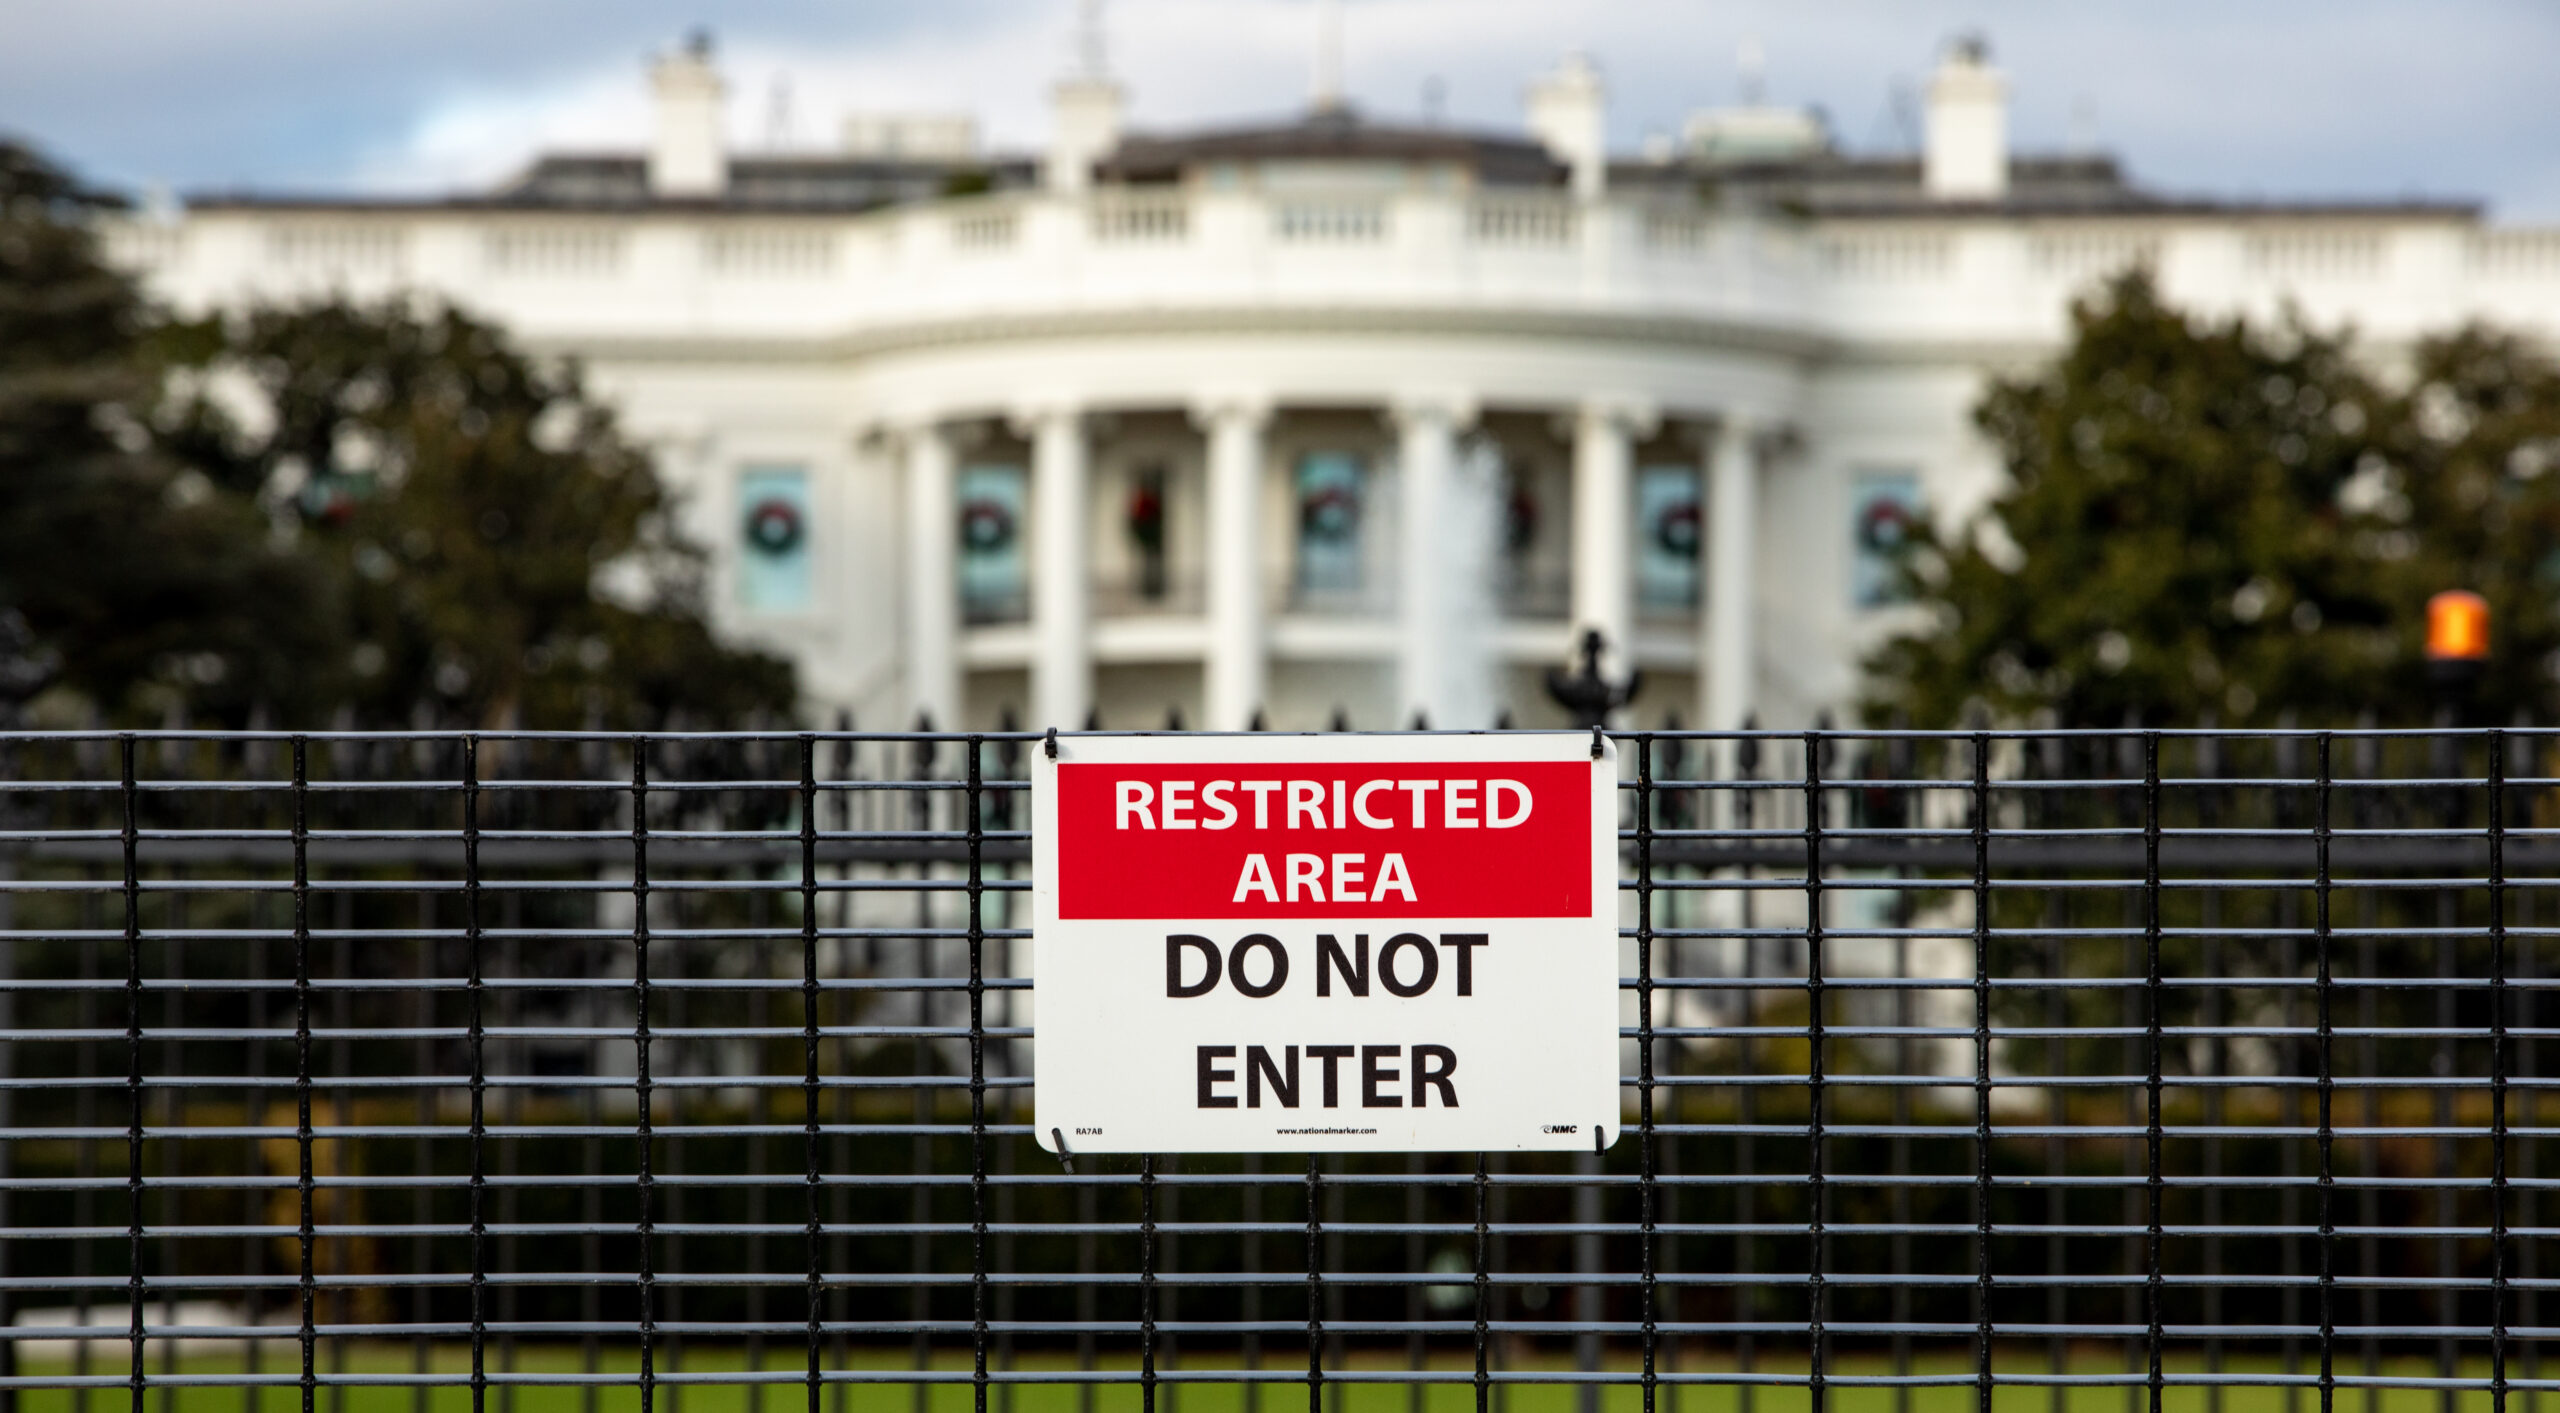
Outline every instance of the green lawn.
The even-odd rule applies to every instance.
[[[759,1386],[724,1378],[749,1368],[743,1351],[696,1346],[686,1349],[682,1372],[711,1382],[660,1385],[653,1413],[802,1413],[805,1393],[797,1381]],[[828,1388],[824,1413],[973,1413],[967,1355],[945,1353],[933,1366],[959,1383],[878,1382]],[[181,1386],[148,1390],[144,1413],[299,1413],[294,1348],[278,1341],[260,1359],[260,1374],[287,1376],[287,1386],[262,1388]],[[988,1395],[992,1413],[1141,1413],[1141,1390],[1132,1383],[1086,1388],[1066,1381],[995,1385]],[[1305,1408],[1305,1384],[1165,1383],[1157,1394],[1160,1413],[1296,1413]],[[360,1383],[318,1389],[316,1413],[471,1413],[469,1388]],[[1386,1382],[1332,1384],[1328,1413],[1472,1413],[1473,1389],[1464,1383],[1420,1386]],[[638,1391],[627,1384],[591,1390],[548,1383],[508,1387],[493,1382],[487,1394],[487,1413],[638,1413]],[[2167,1388],[2163,1413],[2318,1413],[2317,1390],[2240,1386]],[[1976,1391],[1967,1385],[1892,1389],[1832,1386],[1827,1402],[1830,1413],[1972,1413]],[[1994,1393],[2000,1413],[2144,1413],[2148,1399],[2140,1388],[2075,1387],[2061,1396],[2042,1386],[2003,1386]],[[18,1392],[18,1413],[125,1413],[130,1395],[120,1386],[100,1389],[28,1389]],[[2440,1413],[2442,1395],[2431,1389],[2340,1390],[2336,1413]],[[1578,1389],[1551,1383],[1497,1386],[1497,1413],[1575,1413]],[[1743,1413],[1743,1392],[1732,1385],[1662,1387],[1658,1413]],[[342,1378],[398,1378],[414,1372],[413,1354],[407,1346],[365,1345],[344,1352]],[[513,1365],[526,1375],[577,1374],[584,1366],[576,1348],[518,1346]],[[1807,1392],[1800,1386],[1750,1390],[1750,1413],[1810,1413]],[[183,1378],[237,1376],[245,1370],[241,1357],[184,1358],[176,1372]],[[1602,1413],[1641,1413],[1641,1388],[1617,1384],[1601,1389]],[[1849,1356],[1833,1361],[1830,1373],[1843,1378],[1889,1375],[1892,1367],[1880,1358]],[[1914,1373],[1967,1378],[1972,1366],[1961,1354],[1915,1360]],[[899,1352],[862,1351],[851,1366],[871,1373],[898,1373],[909,1367]],[[447,1345],[432,1350],[429,1368],[440,1375],[468,1370],[468,1349]],[[1404,1369],[1400,1359],[1364,1357],[1351,1362],[1352,1375],[1391,1378]],[[2075,1360],[2067,1373],[2082,1376],[2113,1374],[2124,1366],[2093,1351]],[[2380,1367],[2385,1378],[2427,1378],[2436,1372],[2429,1360],[2394,1360]],[[1016,1361],[1020,1373],[1073,1373],[1071,1358],[1039,1356]],[[2281,1374],[2274,1360],[2226,1360],[2226,1378]],[[122,1348],[102,1346],[88,1369],[93,1376],[122,1373]],[[2560,1395],[2510,1394],[2511,1410],[2560,1409]],[[638,1368],[631,1350],[604,1353],[601,1370],[627,1378]],[[2002,1358],[1999,1371],[2026,1377],[2045,1372],[2040,1356]],[[2459,1395],[2460,1413],[2490,1413],[2490,1395],[2484,1391]],[[1183,1361],[1195,1368],[1233,1368],[1236,1361],[1192,1350]],[[57,1377],[71,1372],[66,1363],[29,1361],[22,1376]],[[1472,1363],[1443,1357],[1431,1365],[1439,1373],[1464,1375]],[[2172,1360],[2170,1376],[2202,1373],[2200,1361]],[[1762,1373],[1800,1376],[1802,1367],[1762,1361]],[[768,1370],[797,1374],[795,1357],[767,1358]],[[1571,1366],[1560,1360],[1530,1365],[1521,1372],[1556,1372]],[[2340,1377],[2359,1375],[2361,1364],[2341,1359]],[[2475,1360],[2461,1372],[2486,1377],[2486,1360]],[[1134,1378],[1134,1364],[1111,1363],[1105,1367]],[[1687,1368],[1731,1369],[1729,1360],[1701,1366],[1693,1359]],[[2519,1358],[2510,1364],[2511,1379],[2527,1373]],[[333,1363],[324,1349],[321,1367],[325,1378]],[[1282,1355],[1265,1362],[1288,1372]]]

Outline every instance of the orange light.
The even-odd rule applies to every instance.
[[[2426,656],[2432,661],[2481,661],[2489,655],[2489,607],[2484,598],[2470,591],[2450,590],[2432,595],[2427,606]]]

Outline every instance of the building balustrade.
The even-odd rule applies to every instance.
[[[1296,615],[1362,617],[1393,613],[1400,604],[1396,586],[1390,579],[1365,579],[1357,582],[1335,583],[1291,583],[1276,598],[1281,611]]]
[[[1496,575],[1495,598],[1503,617],[1529,620],[1565,620],[1571,616],[1573,579],[1569,569],[1505,565]]]
[[[1476,201],[1471,212],[1470,233],[1475,242],[1492,245],[1562,248],[1572,246],[1578,235],[1577,207],[1566,201],[1550,198],[1507,198]]]
[[[1634,605],[1638,622],[1650,625],[1684,623],[1694,620],[1702,609],[1701,596],[1693,586],[1685,592],[1673,592],[1639,586]]]
[[[1096,617],[1149,616],[1199,616],[1206,608],[1206,579],[1198,574],[1149,573],[1142,569],[1125,574],[1096,577],[1091,592]]]
[[[1094,617],[1199,617],[1207,611],[1207,578],[1199,573],[1177,574],[1154,578],[1134,572],[1093,577],[1089,593]],[[1503,567],[1494,574],[1490,598],[1499,619],[1527,622],[1565,622],[1571,620],[1573,579],[1567,567]],[[1272,611],[1303,616],[1368,616],[1393,612],[1397,606],[1396,586],[1390,579],[1328,585],[1289,583],[1272,587],[1262,596]],[[1028,588],[977,589],[964,584],[960,593],[962,623],[972,627],[1023,623],[1031,618]],[[1634,599],[1638,620],[1653,625],[1688,622],[1698,614],[1701,600],[1694,587],[1677,593],[1639,587]]]
[[[1088,308],[1097,291],[1147,287],[1175,306],[1287,301],[1301,260],[1312,274],[1336,269],[1343,249],[1394,250],[1369,296],[1461,305],[1511,303],[1552,278],[1556,257],[1586,248],[1624,253],[1589,265],[1600,281],[1581,296],[1643,312],[1778,318],[1805,307],[1800,235],[1740,232],[1749,223],[1645,196],[1582,204],[1560,194],[1341,191],[1229,192],[1101,189],[1070,195],[1031,192],[958,197],[865,214],[678,213],[636,226],[626,213],[350,211],[319,218],[270,209],[212,207],[186,215],[191,240],[155,239],[154,216],[102,217],[119,260],[153,277],[177,305],[217,303],[246,283],[335,284],[365,296],[412,287],[472,287],[489,314],[533,333],[562,336],[645,324],[677,310],[699,332],[741,334],[811,327],[847,332],[1003,307],[1023,312]]]
[[[1089,601],[1096,619],[1139,617],[1199,617],[1207,611],[1207,582],[1202,576],[1177,576],[1155,585],[1135,576],[1105,576],[1091,581]],[[1269,590],[1264,600],[1275,612],[1314,617],[1368,617],[1392,612],[1397,605],[1394,584],[1387,582],[1334,586],[1287,585]],[[966,627],[989,627],[1028,623],[1032,617],[1032,595],[1027,587],[992,589],[964,586],[959,590],[960,619]],[[1499,600],[1507,617],[1563,619],[1565,594],[1560,582],[1540,585],[1540,597],[1529,607],[1514,608],[1507,596]]]
[[[2439,219],[2347,231],[2206,213],[2026,232],[1925,217],[1804,223],[1635,190],[1584,202],[1562,192],[1099,188],[1077,193],[1012,192],[926,201],[870,213],[680,213],[635,226],[627,213],[380,208],[329,213],[212,204],[184,216],[187,239],[157,238],[166,214],[128,213],[101,217],[109,250],[181,309],[217,307],[243,287],[322,285],[372,297],[406,288],[470,288],[488,313],[540,337],[571,338],[679,317],[696,335],[857,334],[977,315],[1073,314],[1141,295],[1156,308],[1288,305],[1310,290],[1332,300],[1483,310],[1554,305],[1559,258],[1580,255],[1567,301],[1577,313],[1769,326],[1807,337],[1920,336],[1958,326],[1987,338],[1983,310],[2012,309],[1998,318],[2015,337],[2050,338],[2050,311],[2092,282],[2135,263],[2155,269],[2176,299],[2213,306],[2268,290],[2299,299],[2315,321],[2346,318],[2384,334],[2473,316],[2560,320],[2560,231],[2448,229]],[[2408,294],[2377,327],[2364,290],[2386,282]],[[1345,250],[1393,253],[1339,286]]]
[[[1012,247],[1019,236],[1020,222],[1016,211],[1007,207],[995,209],[975,209],[955,214],[947,221],[950,247],[960,251],[985,252]]]
[[[1179,195],[1100,193],[1092,199],[1089,214],[1089,229],[1097,244],[1163,244],[1188,240],[1192,230],[1190,203]]]
[[[839,242],[835,231],[786,224],[715,230],[705,233],[703,254],[707,268],[716,274],[733,278],[788,279],[822,277],[836,269]]]
[[[971,627],[1017,624],[1030,621],[1030,596],[1027,589],[1017,588],[998,590],[977,589],[964,586],[959,596],[962,622]]]
[[[1384,240],[1388,230],[1388,212],[1383,201],[1348,199],[1325,200],[1291,199],[1276,203],[1272,209],[1272,231],[1282,243],[1370,243]]]
[[[622,274],[627,267],[628,239],[621,230],[582,222],[556,222],[538,226],[502,226],[490,228],[484,243],[484,258],[490,272],[516,278],[610,278]]]

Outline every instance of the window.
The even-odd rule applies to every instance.
[[[1028,617],[1027,568],[1023,539],[1027,482],[1023,467],[996,464],[965,466],[957,476],[960,592],[964,619],[971,623],[1020,621]]]
[[[1351,598],[1359,593],[1365,582],[1364,528],[1367,508],[1367,468],[1359,455],[1337,451],[1317,451],[1299,457],[1293,479],[1297,525],[1294,577],[1295,588],[1302,599]]]
[[[1698,469],[1689,463],[1640,466],[1636,480],[1637,499],[1636,590],[1640,609],[1688,610],[1695,606],[1699,598],[1701,549],[1700,487]]]
[[[739,591],[741,605],[750,612],[770,613],[806,612],[812,605],[813,587],[808,480],[805,470],[794,467],[758,466],[745,469],[739,477],[740,532]]]
[[[1898,577],[1899,557],[1921,515],[1917,474],[1899,470],[1863,472],[1856,477],[1851,504],[1854,555],[1852,566],[1852,600],[1858,608],[1876,608],[1899,602],[1908,596]]]
[[[1123,524],[1137,566],[1132,587],[1138,600],[1152,603],[1165,599],[1168,587],[1166,527],[1166,496],[1167,474],[1164,467],[1153,464],[1140,468],[1131,476]]]
[[[1498,585],[1502,612],[1513,618],[1560,620],[1570,617],[1570,568],[1560,555],[1558,538],[1547,526],[1547,507],[1566,498],[1560,493],[1565,483],[1550,468],[1529,460],[1511,457],[1492,438],[1479,434],[1468,443],[1493,461],[1493,473],[1489,478],[1498,496],[1499,536]]]

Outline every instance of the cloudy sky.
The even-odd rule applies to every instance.
[[[1451,120],[1514,127],[1524,80],[1569,49],[1591,53],[1609,79],[1615,136],[1629,148],[1694,108],[1736,98],[1738,51],[1758,46],[1771,99],[1820,106],[1851,148],[1907,147],[1912,96],[1948,35],[1979,30],[2013,78],[2015,139],[2024,149],[2103,145],[2155,187],[2232,196],[2466,197],[2483,200],[2504,220],[2560,220],[2560,5],[2546,0],[1957,0],[1343,0],[1347,87],[1370,112],[1413,115],[1436,88]],[[645,127],[641,63],[697,23],[712,23],[733,89],[732,132],[746,146],[824,144],[847,109],[972,110],[999,145],[1029,146],[1041,135],[1043,87],[1068,61],[1075,0],[313,0],[23,0],[0,6],[0,130],[30,137],[98,179],[201,190],[429,192],[490,181],[542,147],[635,147]],[[1106,14],[1112,68],[1130,84],[1139,127],[1286,113],[1309,91],[1318,0],[1110,0]]]

